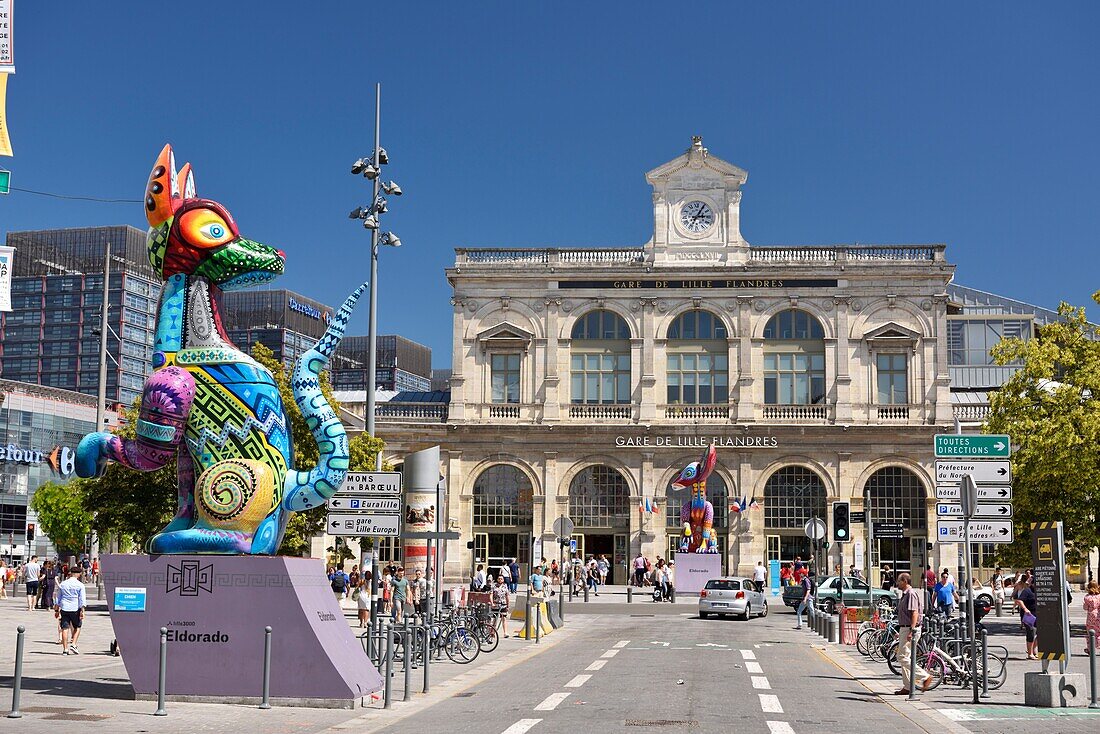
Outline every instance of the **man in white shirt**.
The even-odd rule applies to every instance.
[[[32,611],[38,594],[40,582],[41,567],[38,563],[37,556],[32,556],[31,560],[24,567],[24,576],[26,584],[27,598],[27,605],[28,611]]]
[[[753,572],[753,581],[758,593],[763,592],[763,590],[766,578],[766,570],[763,565],[759,560]]]
[[[84,584],[80,580],[82,569],[78,564],[69,569],[69,578],[62,582],[59,586],[56,603],[54,607],[55,615],[60,621],[62,633],[63,654],[79,654],[76,644],[81,630],[86,604],[86,592]]]

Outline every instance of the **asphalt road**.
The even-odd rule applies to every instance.
[[[815,732],[826,730],[881,733],[918,731],[914,724],[822,657],[811,634],[793,631],[793,614],[777,614],[745,622],[730,620],[699,620],[685,611],[676,616],[572,615],[569,623],[582,628],[573,638],[454,697],[387,727],[394,734],[421,734],[425,731],[490,734],[593,732],[593,725],[601,732]]]

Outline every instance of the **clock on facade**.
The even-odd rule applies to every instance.
[[[685,231],[693,233],[701,233],[709,229],[714,223],[714,213],[708,204],[699,200],[694,200],[686,203],[681,207],[680,214],[681,225]]]

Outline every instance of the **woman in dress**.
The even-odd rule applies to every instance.
[[[1086,636],[1085,655],[1089,654],[1088,631],[1094,632],[1098,651],[1100,651],[1100,585],[1094,580],[1088,583],[1083,605],[1086,612]]]
[[[503,575],[497,575],[496,584],[492,589],[492,607],[495,614],[499,616],[503,637],[508,638],[506,623],[510,607],[510,596],[508,586],[505,584]]]
[[[359,626],[361,628],[368,626],[369,622],[370,604],[370,585],[369,572],[366,572],[360,576],[356,590],[356,596]]]

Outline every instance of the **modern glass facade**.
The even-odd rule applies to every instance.
[[[427,391],[431,389],[431,348],[397,335],[380,335],[377,342],[376,363],[376,387],[383,390],[398,391]],[[341,390],[365,390],[368,382],[369,340],[368,336],[346,336],[338,348],[331,375],[334,388]]]
[[[240,349],[247,352],[258,341],[274,352],[276,357],[289,367],[303,353],[314,346],[323,334],[334,311],[331,307],[295,292],[284,289],[273,289],[223,292],[221,304],[225,326],[230,340]]]
[[[146,259],[145,232],[129,226],[111,226],[8,233],[7,244],[16,248],[12,289],[12,311],[3,314],[0,323],[0,377],[94,395],[98,394],[100,338],[99,334],[106,244],[111,243],[108,321],[107,402],[129,405],[137,398],[150,365],[160,281]]]

